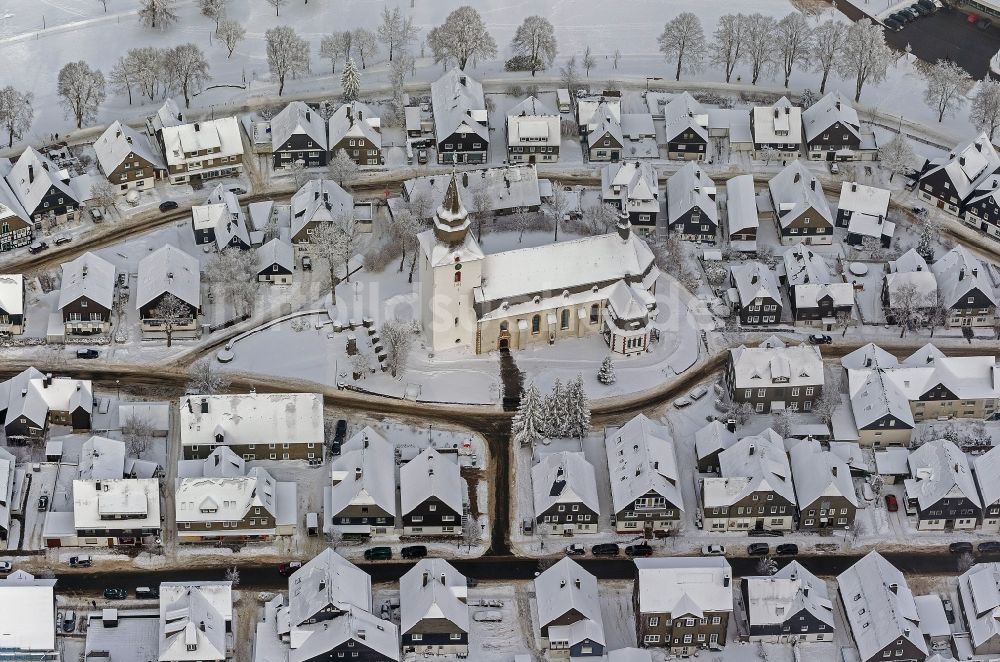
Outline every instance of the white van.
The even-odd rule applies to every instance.
[[[568,89],[564,88],[560,88],[556,90],[557,98],[557,103],[559,112],[570,112],[572,109],[570,93]]]

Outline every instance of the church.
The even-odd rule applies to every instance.
[[[654,294],[659,271],[649,247],[633,233],[627,215],[619,219],[615,233],[485,255],[470,229],[470,218],[460,199],[454,173],[445,196],[433,219],[433,228],[418,234],[421,255],[419,272],[422,328],[429,348],[436,353],[453,347],[470,348],[478,354],[498,350],[517,349],[600,333],[613,351],[628,356],[646,351],[657,312]]]

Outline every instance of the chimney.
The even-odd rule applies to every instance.
[[[206,631],[206,628],[204,620],[203,620],[199,622],[199,627],[203,632]]]
[[[962,166],[964,167],[966,163],[966,160],[964,156],[960,156],[959,159],[960,166]]]
[[[581,580],[578,578],[574,580],[574,584],[577,589],[580,589],[581,587]]]
[[[21,390],[21,394],[22,398],[26,397],[27,390],[28,389],[24,388]]]
[[[369,445],[369,439],[366,433],[363,437],[363,448],[367,449]]]
[[[29,184],[33,182],[34,178],[34,174],[33,165],[29,164],[28,167],[28,178]]]
[[[757,274],[753,274],[751,277],[751,284],[756,284],[758,281],[758,276]]]
[[[446,576],[443,572],[440,576],[440,582],[442,585],[446,585]]]
[[[563,579],[561,580],[560,581],[560,588],[564,588],[566,585],[566,581],[567,580]]]
[[[215,466],[218,466],[220,463],[220,454],[216,453],[214,454],[213,454],[215,462]]]
[[[973,278],[974,278],[978,276],[978,267],[973,267],[971,270],[971,274]]]
[[[753,456],[755,452],[755,446],[752,442],[751,444],[749,444],[748,452],[750,456]]]
[[[810,182],[810,186],[811,190],[815,191],[816,189],[816,180],[814,179],[813,178]]]
[[[727,419],[726,424],[726,428],[729,432],[734,433],[736,428],[736,419]]]
[[[809,586],[805,584],[802,588],[803,595],[804,597],[808,597],[809,593]]]
[[[428,579],[429,573],[425,571],[422,575],[422,586],[426,587],[428,583]]]
[[[47,388],[49,386],[52,384],[53,378],[52,373],[46,373],[46,374],[43,380],[43,386]]]
[[[319,585],[319,590],[323,592],[326,588],[326,583],[325,578],[320,580]]]
[[[193,413],[193,407],[191,398],[188,398],[187,401],[189,412],[189,413]]]
[[[852,192],[856,192],[857,190],[857,184],[856,182],[852,182],[851,186],[851,190]]]
[[[305,113],[305,119],[307,122],[311,122],[311,111],[307,108],[306,112]]]
[[[964,266],[959,272],[958,280],[960,281],[964,280],[965,272]]]
[[[194,125],[194,131],[196,132],[200,132],[200,124],[199,122],[195,122]]]
[[[459,78],[459,82],[462,86],[466,86],[467,84],[467,80],[465,75],[461,75]]]
[[[355,472],[355,480],[359,480],[361,479],[363,474],[362,467],[356,467]]]
[[[841,103],[839,100],[835,102],[835,104],[836,110],[839,111],[841,110]]]
[[[838,467],[836,466],[832,466],[831,469],[832,475],[835,477],[839,476],[838,475]]]
[[[364,629],[360,629],[358,630],[357,631],[357,635],[358,639],[362,640],[362,641],[366,639],[366,630]]]
[[[881,225],[882,225],[884,218],[884,216],[880,214],[878,217],[878,224]]]
[[[801,178],[800,173],[796,172],[793,177],[793,183],[797,183],[799,182]]]
[[[775,119],[779,118],[780,114],[780,110],[778,108],[774,108],[774,115]]]
[[[120,128],[116,130],[116,138],[120,138],[122,134]]]
[[[320,193],[318,190],[314,192],[314,200],[318,200],[320,195]]]
[[[982,143],[981,141],[977,141],[974,143],[977,150],[977,151],[982,152]]]
[[[656,461],[653,462],[653,466],[654,470],[658,470],[659,466],[658,467],[659,463],[657,459]]]
[[[209,408],[208,406],[208,402],[207,398],[202,398],[201,403],[201,413],[208,413]]]

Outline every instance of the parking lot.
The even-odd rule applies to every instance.
[[[920,18],[908,24],[900,32],[886,31],[886,38],[888,43],[901,51],[909,44],[914,55],[927,62],[934,62],[939,59],[950,59],[964,68],[977,80],[985,77],[989,67],[989,61],[1000,49],[1000,30],[995,25],[983,30],[968,22],[968,15],[955,10],[946,9],[929,16]]]

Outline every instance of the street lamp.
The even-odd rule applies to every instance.
[[[648,93],[649,89],[649,81],[653,80],[654,81],[661,81],[663,77],[659,77],[657,76],[651,77],[647,76],[645,79],[646,83],[646,90]]]
[[[116,390],[117,398],[120,402],[120,380],[116,378]]]

